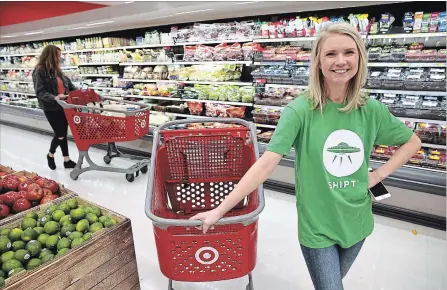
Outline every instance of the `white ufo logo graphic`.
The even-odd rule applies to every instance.
[[[340,167],[341,165],[343,160],[343,156],[347,155],[348,159],[352,165],[352,161],[351,158],[349,154],[356,153],[360,152],[361,151],[358,147],[353,147],[344,142],[342,142],[337,145],[329,148],[328,147],[327,151],[335,154],[334,158],[332,162],[333,164],[337,158],[338,157],[340,157]]]

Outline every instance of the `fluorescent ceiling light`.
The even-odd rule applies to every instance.
[[[245,2],[235,3],[238,5],[242,5],[255,3],[258,1],[251,1],[249,2]]]
[[[115,21],[103,21],[105,22],[91,23],[86,25],[89,26],[93,26],[105,24],[109,23],[113,23]]]
[[[177,15],[185,14],[196,13],[200,12],[211,11],[215,9],[202,9],[204,10],[199,10],[184,12],[174,13]]]
[[[125,2],[125,4],[130,4],[134,2],[135,1],[129,1]]]
[[[23,34],[26,35],[32,35],[37,34],[41,34],[45,31],[38,31],[34,32],[30,32]]]
[[[68,30],[72,30],[85,29],[89,27],[83,26],[82,27],[78,27],[66,29]]]
[[[18,35],[3,35],[0,37],[5,38],[11,38],[18,37]]]

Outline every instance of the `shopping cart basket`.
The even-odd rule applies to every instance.
[[[103,97],[98,95],[94,90],[89,89],[85,90],[77,90],[69,93],[67,101],[57,101],[63,108],[75,142],[79,152],[79,158],[76,167],[71,171],[70,176],[73,180],[77,180],[81,173],[92,170],[125,173],[126,179],[130,182],[134,181],[134,176],[138,176],[140,171],[144,174],[148,171],[149,160],[140,158],[136,156],[121,153],[116,147],[115,142],[123,142],[135,140],[145,135],[149,132],[149,111],[148,107],[140,103],[120,100],[120,103],[129,104],[139,106],[140,109],[129,111],[118,110],[99,107],[91,107],[86,105],[92,102],[100,102],[106,100],[116,101],[116,98]],[[107,154],[104,158],[104,163],[109,164],[114,157],[121,157],[141,160],[128,168],[121,168],[101,166],[94,163],[89,156],[88,150],[91,145],[102,143],[108,143],[108,147]],[[82,168],[84,157],[90,166]],[[116,115],[107,115],[107,113]]]
[[[217,119],[207,119],[207,122],[232,123],[243,125],[237,128],[201,129],[190,129],[168,130],[172,126],[198,122],[197,120],[175,121],[164,124],[154,131],[151,161],[145,208],[146,215],[153,221],[156,244],[161,272],[169,279],[169,290],[173,290],[172,285],[173,280],[178,281],[201,282],[233,279],[248,275],[249,281],[246,290],[253,290],[252,273],[256,262],[257,232],[257,219],[264,207],[264,198],[262,185],[251,193],[205,234],[197,228],[203,222],[188,219],[199,212],[210,210],[218,206],[233,189],[259,156],[255,126],[241,119]]]

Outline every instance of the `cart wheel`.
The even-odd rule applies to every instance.
[[[148,171],[148,166],[147,165],[145,166],[140,169],[141,173],[146,174]]]
[[[70,174],[71,179],[73,180],[77,180],[79,175],[72,171]]]
[[[103,157],[103,159],[106,164],[110,164],[111,162],[111,157],[107,155]]]
[[[132,174],[126,174],[126,180],[129,182],[133,182],[134,180],[134,175]]]

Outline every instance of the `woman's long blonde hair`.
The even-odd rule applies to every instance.
[[[341,34],[350,36],[356,43],[359,56],[358,71],[354,77],[349,82],[346,99],[346,105],[339,110],[344,111],[348,111],[356,109],[365,104],[366,100],[365,96],[360,92],[361,88],[365,85],[367,76],[367,56],[365,46],[360,35],[354,27],[347,23],[334,23],[325,27],[319,32],[311,53],[311,61],[309,82],[308,89],[309,98],[313,104],[313,109],[318,109],[322,110],[327,98],[324,83],[324,77],[321,71],[319,62],[322,44],[326,38],[332,34]]]

